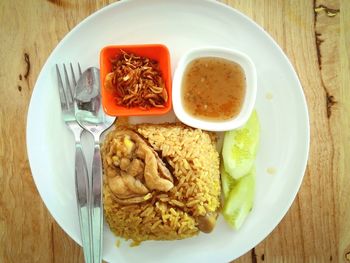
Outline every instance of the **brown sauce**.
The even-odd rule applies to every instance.
[[[202,57],[194,60],[187,66],[182,84],[182,101],[185,109],[189,114],[202,119],[219,120],[227,120],[239,114],[244,100],[246,88],[246,83],[244,71],[240,65],[234,62],[222,58],[212,57]]]

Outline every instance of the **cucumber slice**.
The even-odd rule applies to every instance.
[[[231,189],[233,189],[234,185],[236,184],[236,180],[235,180],[226,172],[222,163],[221,161],[220,171],[221,175],[221,180],[223,195],[225,201],[227,199]]]
[[[236,130],[230,131],[225,132],[222,154],[223,158],[223,161],[226,172],[230,174],[234,179],[238,179],[247,174],[251,170],[255,160],[258,145],[260,134],[260,128],[258,116],[256,111],[254,110],[247,123],[241,128]]]
[[[225,219],[231,227],[237,230],[239,229],[245,220],[251,210],[253,206],[255,193],[255,165],[250,172],[246,175],[239,179],[235,185],[231,190],[229,194],[228,198],[226,198],[223,210],[223,215]]]

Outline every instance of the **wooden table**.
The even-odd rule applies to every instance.
[[[254,0],[228,0],[223,2],[236,8],[250,17],[263,27],[279,44],[291,60],[297,71],[303,86],[309,107],[311,131],[311,144],[309,162],[303,183],[298,195],[289,211],[277,228],[260,244],[234,262],[350,262],[350,77],[350,0],[344,0]],[[112,1],[104,0],[97,1],[41,0],[16,1],[2,0],[0,4],[0,60],[2,64],[0,68],[1,91],[0,128],[0,262],[45,262],[83,262],[82,250],[56,223],[41,200],[33,181],[27,157],[25,133],[26,125],[26,116],[31,94],[39,72],[49,54],[66,33],[84,18]]]

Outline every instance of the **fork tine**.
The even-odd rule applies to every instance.
[[[61,76],[58,65],[56,63],[56,70],[58,82],[58,87],[60,99],[61,107],[62,111],[63,110],[67,109],[68,104],[66,95],[63,84]]]
[[[73,103],[73,96],[70,83],[69,80],[68,74],[67,71],[65,64],[63,64],[65,76],[66,88],[67,89],[69,90],[66,94],[68,101],[67,99],[68,105],[72,105]]]
[[[72,77],[73,85],[73,96],[75,92],[75,88],[77,84],[76,81],[74,72],[73,67],[71,62],[70,64],[70,68]]]
[[[80,63],[78,63],[79,75],[80,78],[82,74],[81,66],[80,68]]]
[[[67,65],[63,64],[64,73],[66,81],[66,89],[68,89],[69,90],[66,95],[68,99],[68,108],[73,107],[74,100],[72,89],[70,84],[68,75],[66,66]]]

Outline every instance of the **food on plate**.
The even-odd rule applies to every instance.
[[[104,208],[106,220],[114,233],[126,239],[131,239],[137,244],[142,241],[149,240],[170,240],[187,238],[196,235],[200,231],[208,233],[212,231],[215,225],[219,207],[221,190],[219,167],[219,155],[216,149],[216,134],[191,128],[179,123],[167,124],[145,124],[121,126],[107,134],[101,150],[104,169]]]
[[[113,71],[106,75],[104,84],[106,88],[113,90],[115,93],[116,104],[127,107],[139,107],[146,110],[153,107],[163,108],[168,100],[168,96],[159,66],[158,62],[148,58],[135,55],[121,50],[121,54],[112,61],[112,69]]]
[[[201,119],[218,120],[226,120],[238,115],[244,102],[246,87],[245,75],[241,66],[234,62],[223,58],[213,57],[202,57],[193,60],[186,68],[182,84],[182,99],[185,110],[190,114]]]
[[[223,197],[226,200],[228,198],[230,191],[235,185],[237,181],[238,180],[233,179],[225,170],[222,162],[221,160],[220,169],[221,181],[221,185]]]
[[[258,116],[255,110],[252,114],[245,125],[239,129],[234,130],[225,132],[222,152],[224,168],[234,179],[238,179],[248,173],[251,169],[254,164],[255,159],[257,151],[260,134],[260,128]]]
[[[253,167],[251,171],[247,174],[234,182],[231,186],[232,187],[225,198],[224,205],[222,213],[226,221],[232,228],[236,229],[240,228],[253,207],[255,194],[255,167]],[[230,176],[226,174],[225,176]]]
[[[235,229],[239,229],[253,207],[255,192],[255,159],[259,141],[260,133],[260,128],[258,116],[254,110],[247,123],[240,129],[225,132],[222,154],[223,160],[220,167],[222,188],[223,190],[223,209],[222,214],[229,225]]]

